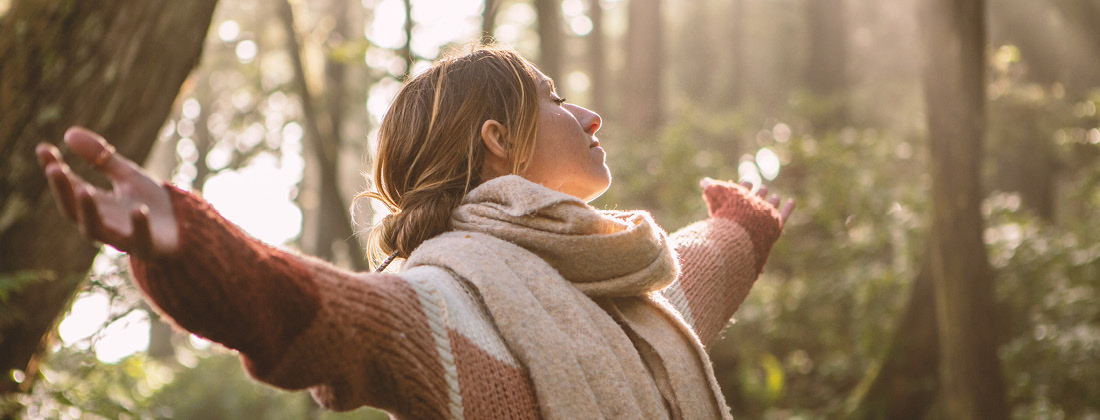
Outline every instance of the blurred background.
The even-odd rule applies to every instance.
[[[0,239],[0,418],[302,419],[386,418],[370,408],[337,415],[318,408],[306,393],[278,391],[248,378],[233,353],[171,329],[142,300],[130,282],[125,255],[87,243],[57,214],[31,152],[38,141],[58,142],[65,128],[76,123],[98,130],[157,175],[205,197],[228,218],[263,241],[318,256],[350,269],[366,270],[362,235],[381,210],[351,197],[366,189],[376,126],[405,77],[422,70],[447,49],[467,50],[484,35],[513,46],[556,80],[561,95],[604,116],[601,137],[615,181],[596,207],[649,210],[669,232],[707,216],[697,183],[701,177],[752,181],[799,202],[758,283],[710,354],[733,415],[742,419],[955,418],[950,383],[958,372],[936,370],[960,348],[979,347],[991,370],[974,369],[985,399],[1015,419],[1100,419],[1100,127],[1100,0],[895,1],[855,0],[263,0],[164,2],[141,0],[70,1],[0,0]],[[982,316],[937,319],[937,299],[944,299],[941,263],[957,253],[981,274],[965,306]],[[965,325],[989,340],[959,346],[941,341],[943,325]],[[939,225],[952,207],[981,221],[956,230]],[[977,247],[952,237],[970,229]]]

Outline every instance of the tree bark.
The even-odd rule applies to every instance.
[[[732,60],[729,93],[727,103],[735,106],[741,103],[745,94],[746,76],[746,55],[745,30],[745,9],[744,0],[732,0],[732,15],[730,19],[730,50]]]
[[[540,51],[538,65],[540,70],[556,82],[561,90],[560,86],[565,82],[562,78],[563,72],[564,35],[562,28],[562,21],[561,0],[534,0],[537,16],[537,28],[539,36],[539,45]]]
[[[588,59],[590,83],[589,94],[591,107],[597,112],[608,112],[606,99],[607,91],[607,65],[604,28],[603,7],[600,0],[589,0],[589,7],[588,16],[592,22],[592,29],[588,36]]]
[[[482,25],[481,34],[483,38],[490,39],[495,37],[496,19],[501,2],[501,0],[485,0],[483,4],[482,21]]]
[[[826,128],[833,128],[844,124],[848,117],[845,95],[848,84],[848,77],[846,68],[848,61],[848,50],[846,12],[846,0],[808,0],[806,10],[809,40],[809,58],[803,74],[809,91],[817,95],[829,105],[825,113],[813,116],[815,126]]]
[[[47,338],[80,284],[99,248],[81,239],[75,227],[59,214],[35,160],[33,149],[39,141],[59,143],[67,126],[82,125],[106,135],[123,155],[140,162],[147,156],[185,78],[198,62],[216,0],[204,0],[187,2],[112,0],[94,1],[15,1],[0,22],[0,64],[0,155],[6,160],[0,172],[0,285],[13,293],[3,303],[2,313],[13,315],[0,328],[0,395],[29,389],[37,375],[37,361],[49,342]],[[25,371],[27,380],[17,384],[12,378],[11,370]],[[87,175],[90,171],[83,165],[76,165],[77,172]]]
[[[713,12],[713,6],[709,2],[700,1],[685,4],[681,7],[688,8],[687,16],[679,26],[679,42],[688,47],[672,50],[679,57],[673,57],[671,61],[679,64],[679,76],[675,78],[686,97],[700,104],[707,104],[712,92],[714,67],[714,60],[716,53],[713,48],[717,43],[712,39],[711,32],[712,27],[710,17]]]
[[[412,51],[411,47],[414,24],[412,12],[412,5],[411,0],[403,0],[405,15],[405,19],[404,30],[406,39],[404,45],[400,51],[400,55],[404,58],[406,68],[402,77],[402,80],[406,80],[409,78],[415,63],[415,57]]]
[[[625,84],[622,96],[622,119],[629,135],[638,136],[654,136],[661,123],[663,92],[663,45],[661,11],[661,0],[633,0],[629,3],[626,48],[626,66],[623,71]]]
[[[930,169],[932,181],[932,222],[930,262],[935,293],[941,356],[940,371],[947,417],[953,419],[1007,419],[1008,415],[998,357],[992,287],[993,277],[983,240],[983,222],[980,211],[982,192],[980,185],[980,166],[985,125],[985,9],[983,0],[930,0],[922,3],[921,14],[926,61],[923,73],[930,152]]]

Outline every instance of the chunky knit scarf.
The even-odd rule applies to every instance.
[[[526,368],[532,380],[543,416],[548,419],[600,418],[609,419],[669,418],[703,419],[730,418],[708,358],[693,332],[657,291],[673,283],[678,271],[675,253],[670,248],[664,231],[644,212],[597,211],[580,200],[511,175],[490,180],[469,193],[452,217],[453,231],[427,241],[406,260],[405,270],[425,264],[445,268],[475,288],[508,347]]]

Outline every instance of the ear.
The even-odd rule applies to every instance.
[[[506,131],[502,124],[495,120],[485,120],[481,128],[481,138],[488,152],[484,157],[482,172],[486,180],[511,173],[511,168],[508,153],[505,145],[506,141],[505,137]]]
[[[505,144],[505,130],[502,124],[495,120],[490,119],[485,121],[482,126],[480,132],[482,140],[491,154],[496,157],[507,161],[508,155]]]

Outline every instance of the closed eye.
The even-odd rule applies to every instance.
[[[566,102],[566,98],[562,97],[559,97],[555,95],[551,98],[556,104],[560,106]]]

